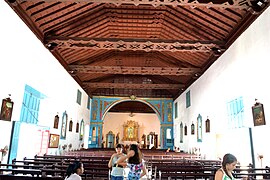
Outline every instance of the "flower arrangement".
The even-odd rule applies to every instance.
[[[2,157],[6,156],[6,155],[8,151],[8,147],[7,144],[4,148],[0,149],[1,154],[2,152]]]
[[[72,149],[72,144],[71,143],[68,145],[70,151],[71,147]]]
[[[64,150],[68,147],[67,146],[66,144],[62,146],[63,151]]]

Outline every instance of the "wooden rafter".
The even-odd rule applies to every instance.
[[[133,67],[113,66],[100,66],[80,65],[69,65],[70,68],[73,73],[93,73],[112,74],[125,74],[144,75],[174,75],[178,76],[183,75],[192,75],[195,73],[200,71],[200,69],[198,68],[188,68],[168,67]]]
[[[225,1],[222,3],[217,3],[217,1],[213,0],[213,2],[198,2],[197,0],[190,2],[188,1],[190,0],[178,0],[174,1],[170,0],[154,0],[156,1],[150,0],[44,0],[42,1],[49,2],[53,2],[57,1],[62,2],[74,2],[78,3],[85,2],[89,3],[89,2],[101,4],[99,3],[110,3],[115,5],[118,6],[122,4],[132,4],[137,6],[140,5],[151,5],[155,7],[162,5],[170,5],[174,7],[179,6],[183,6],[202,7],[206,7],[210,8],[213,7],[224,8],[243,9],[247,9],[251,6],[251,2],[255,0],[230,0]],[[36,2],[41,0],[16,0],[19,2],[25,1]]]
[[[184,85],[180,84],[146,84],[122,83],[96,83],[92,82],[90,83],[84,83],[85,86],[89,88],[96,88],[94,89],[102,88],[119,89],[180,89],[184,87]]]
[[[46,40],[48,42],[47,45],[49,48],[53,46],[59,48],[59,49],[63,48],[80,49],[97,49],[118,50],[122,51],[127,50],[131,50],[135,51],[139,50],[148,52],[151,51],[166,51],[175,52],[180,51],[185,52],[183,51],[200,52],[207,52],[212,51],[213,48],[217,48],[219,46],[213,42],[201,41],[173,41],[175,42],[167,41],[157,41],[151,42],[153,41],[147,40],[143,41],[139,39],[131,41],[130,40],[114,39],[105,39],[107,40],[102,39],[84,38],[65,37],[55,36],[47,37]]]

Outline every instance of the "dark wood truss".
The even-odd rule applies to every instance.
[[[90,96],[123,96],[176,98],[195,81],[216,61],[245,30],[269,5],[268,0],[5,0],[10,6],[27,25],[41,42],[53,55]]]

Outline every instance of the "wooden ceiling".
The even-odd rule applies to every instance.
[[[154,97],[176,98],[207,70],[210,66],[269,5],[268,0],[156,0],[5,0],[14,10],[53,55],[90,96],[119,96]]]

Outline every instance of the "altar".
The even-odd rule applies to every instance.
[[[123,143],[130,142],[129,144],[132,144],[130,143],[135,142],[137,144],[139,140],[138,136],[139,132],[138,133],[139,129],[139,125],[138,122],[137,122],[130,120],[125,123],[124,122],[123,129],[123,137],[122,141]]]

